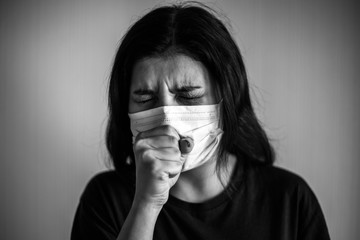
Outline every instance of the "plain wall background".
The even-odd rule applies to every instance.
[[[155,5],[165,1],[59,1],[36,0],[30,1],[2,1],[0,7],[0,159],[0,239],[68,239],[75,211],[81,194],[86,184],[93,175],[106,168],[107,154],[104,145],[104,133],[106,125],[107,83],[112,61],[120,39],[130,25]],[[317,195],[324,212],[332,239],[358,239],[360,226],[359,202],[360,198],[360,137],[360,109],[359,58],[360,54],[359,5],[356,1],[297,1],[267,0],[225,1],[212,1],[210,5],[229,18],[232,26],[231,30],[242,52],[248,72],[257,113],[273,141],[279,157],[276,164],[297,173],[305,178]]]

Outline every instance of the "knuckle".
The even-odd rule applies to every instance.
[[[141,150],[144,146],[144,141],[145,143],[144,139],[139,139],[135,141],[133,145],[133,151],[135,152]]]
[[[176,157],[180,158],[181,154],[181,152],[179,148],[173,148],[173,154],[177,156]]]
[[[149,172],[153,175],[157,173],[159,169],[158,163],[153,155],[152,151],[150,150],[146,150],[141,153],[141,164],[142,168]]]
[[[169,125],[164,125],[164,131],[166,135],[172,136],[177,140],[179,140],[179,137],[178,133],[175,128]]]
[[[150,150],[148,149],[143,151],[142,151],[140,155],[142,160],[143,160],[143,162],[148,164],[149,163],[150,163],[152,158],[152,154]]]
[[[175,137],[171,135],[169,135],[167,140],[171,145],[178,146],[178,138]]]
[[[152,175],[156,175],[159,171],[159,164],[155,161],[147,161],[145,165],[147,171],[151,173]]]
[[[174,161],[173,165],[175,169],[176,172],[179,172],[181,170],[182,166],[183,165],[181,161]]]

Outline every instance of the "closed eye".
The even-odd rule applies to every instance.
[[[178,100],[186,105],[190,105],[189,104],[193,105],[198,104],[200,103],[202,98],[204,95],[204,91],[199,88],[188,88],[184,89],[181,89],[181,91],[178,91],[176,95],[177,95],[176,97]]]
[[[155,98],[155,92],[151,90],[147,89],[138,89],[133,92],[133,101],[140,104],[144,104],[151,101]]]
[[[133,94],[136,95],[153,95],[156,93],[152,90],[148,89],[140,89],[133,91]]]
[[[178,98],[189,99],[195,99],[203,97],[203,94],[201,93],[187,93],[185,94],[180,94],[177,96]]]
[[[201,86],[183,86],[176,90],[176,92],[184,93],[187,92],[192,92],[198,90],[202,88]]]
[[[133,97],[134,102],[141,104],[145,104],[146,103],[154,100],[155,98],[155,96],[151,95],[137,95]]]

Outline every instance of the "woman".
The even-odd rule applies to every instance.
[[[326,223],[316,197],[306,183],[299,177],[289,172],[272,166],[274,159],[270,144],[254,113],[251,103],[246,73],[240,52],[225,26],[216,17],[212,10],[200,4],[180,4],[155,9],[136,22],[129,30],[123,39],[116,56],[109,85],[109,119],[107,133],[107,146],[116,170],[99,174],[90,181],[81,198],[76,214],[72,231],[72,239],[329,239]]]

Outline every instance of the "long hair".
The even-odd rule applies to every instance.
[[[128,31],[123,38],[115,58],[110,79],[109,90],[109,116],[106,137],[106,144],[115,169],[134,169],[134,164],[129,164],[128,158],[134,159],[132,144],[132,136],[128,114],[129,91],[132,71],[136,62],[147,57],[164,57],[179,54],[184,54],[202,63],[207,69],[216,88],[216,92],[221,96],[223,105],[221,117],[224,133],[220,143],[217,166],[224,166],[227,158],[223,156],[228,152],[238,156],[238,160],[244,163],[257,163],[271,166],[274,160],[273,151],[266,134],[262,128],[254,112],[250,99],[248,82],[245,68],[239,49],[225,26],[217,17],[213,10],[200,3],[183,3],[169,6],[165,6],[154,9],[137,21]]]

